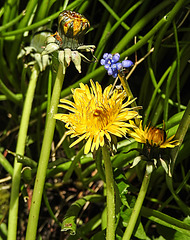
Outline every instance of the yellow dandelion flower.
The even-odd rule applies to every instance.
[[[130,101],[130,99],[124,102],[126,95],[124,91],[118,92],[120,91],[116,90],[111,93],[112,85],[108,85],[103,92],[100,83],[91,81],[91,88],[90,88],[82,83],[80,83],[80,87],[72,90],[74,102],[65,99],[61,99],[59,107],[69,110],[71,112],[68,114],[63,114],[59,113],[54,116],[54,118],[62,121],[67,124],[65,125],[68,130],[66,133],[72,137],[78,137],[78,139],[69,146],[72,147],[80,142],[85,139],[86,141],[84,152],[86,154],[90,151],[92,152],[102,146],[107,142],[111,142],[113,134],[118,137],[122,137],[126,135],[126,133],[132,125],[128,121],[135,118],[135,117],[139,117],[138,113],[132,108],[127,108],[134,100]]]
[[[149,145],[150,147],[165,148],[173,148],[179,144],[178,140],[171,140],[176,136],[174,135],[169,138],[168,139],[164,129],[160,129],[155,127],[146,127],[145,125],[144,131],[142,125],[142,120],[139,127],[136,127],[129,131],[130,136],[134,138],[137,142],[143,143]],[[132,121],[129,122],[134,125],[134,122]]]

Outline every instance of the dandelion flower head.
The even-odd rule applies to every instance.
[[[141,120],[139,127],[133,128],[133,130],[130,130],[129,133],[137,142],[143,143],[149,145],[150,147],[163,148],[173,148],[177,145],[179,144],[177,140],[173,140],[173,138],[176,136],[174,135],[170,137],[168,139],[164,129],[162,129],[154,127],[147,127],[145,126],[143,131],[142,122]],[[130,123],[134,125],[134,124],[131,120]]]
[[[84,153],[86,154],[91,151],[92,152],[103,146],[108,142],[112,142],[112,136],[122,137],[126,135],[127,132],[132,125],[129,122],[129,120],[139,117],[138,112],[133,109],[128,107],[134,100],[126,99],[128,100],[124,102],[126,95],[124,91],[114,90],[111,94],[112,85],[107,86],[103,92],[101,86],[98,82],[95,83],[91,80],[91,88],[90,88],[82,83],[80,83],[80,87],[72,90],[74,102],[65,99],[61,99],[59,107],[70,111],[70,113],[66,114],[59,113],[54,116],[54,118],[62,121],[67,124],[65,125],[68,130],[66,135],[71,135],[71,137],[79,137],[69,146],[72,147],[80,142],[85,139],[86,143],[84,149]]]

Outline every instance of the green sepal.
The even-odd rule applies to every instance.
[[[131,168],[135,167],[139,162],[144,160],[147,161],[147,159],[144,155],[140,155],[140,156],[135,157],[133,161],[133,163],[131,167]]]
[[[170,158],[169,163],[167,160],[160,158],[160,160],[159,158],[160,162],[166,173],[169,177],[172,177],[171,170],[171,160]]]

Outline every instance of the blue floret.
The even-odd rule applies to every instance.
[[[109,75],[115,78],[118,76],[118,71],[122,70],[124,68],[128,68],[132,66],[133,64],[134,63],[130,60],[125,60],[121,62],[119,62],[120,56],[119,52],[113,55],[109,53],[105,53],[104,52],[103,57],[100,61],[100,64],[104,66],[108,73],[108,75]]]

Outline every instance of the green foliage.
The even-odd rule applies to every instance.
[[[38,0],[23,1],[13,0],[5,0],[0,3],[0,163],[0,239],[16,240],[26,237],[28,217],[32,199],[32,191],[38,189],[36,203],[39,209],[33,220],[34,228],[29,229],[33,232],[32,240],[37,234],[39,239],[82,239],[101,240],[105,239],[107,222],[106,187],[104,170],[104,163],[101,152],[97,152],[96,156],[83,154],[83,143],[79,143],[75,148],[68,148],[74,139],[64,135],[66,130],[62,123],[55,122],[50,113],[55,112],[60,98],[71,99],[71,89],[78,87],[80,82],[89,83],[90,79],[100,82],[104,88],[115,81],[109,76],[99,62],[104,52],[119,53],[122,60],[129,57],[135,64],[126,75],[128,79],[128,84],[138,106],[142,106],[140,113],[144,124],[161,127],[164,122],[168,138],[177,132],[176,138],[180,140],[180,146],[171,151],[166,151],[173,161],[169,167],[164,162],[165,170],[173,172],[165,178],[166,174],[160,166],[154,169],[144,201],[133,232],[135,239],[190,239],[189,204],[190,153],[189,104],[189,81],[190,73],[189,62],[190,56],[189,27],[189,0],[172,1],[168,0],[160,1],[140,0],[136,1],[102,0],[96,1],[76,0],[72,1]],[[126,139],[117,139],[117,153],[110,151],[115,183],[116,239],[123,239],[124,233],[128,224],[140,191],[145,169],[145,164],[134,149],[142,147],[127,135]],[[45,48],[44,36],[54,34],[57,30],[57,19],[60,12],[65,9],[73,10],[82,14],[90,21],[91,27],[85,37],[85,45],[92,44],[96,46],[94,53],[97,60],[93,59],[91,63],[82,62],[82,73],[78,73],[72,62],[66,71],[65,76],[60,69],[57,54],[50,54],[49,58],[41,58],[40,52]],[[83,53],[88,58],[92,57],[90,53]],[[65,78],[63,85],[57,82]],[[69,231],[60,231],[70,229],[74,235],[70,235]],[[9,210],[7,206],[10,197]],[[120,84],[119,79],[116,85]]]

